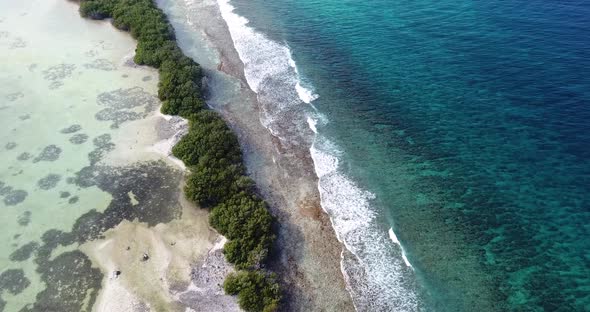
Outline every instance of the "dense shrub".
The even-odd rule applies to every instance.
[[[254,195],[244,192],[235,195],[212,209],[210,216],[210,224],[230,240],[224,247],[224,251],[228,260],[239,268],[250,268],[255,267],[264,262],[268,254],[268,251],[275,238],[271,228],[273,219],[267,209],[265,202]]]
[[[94,19],[103,19],[112,16],[112,11],[116,2],[117,1],[110,1],[105,0],[101,1],[80,1],[80,12],[83,17],[88,17]]]
[[[238,301],[241,307],[247,312],[270,312],[277,311],[279,302],[281,298],[279,286],[277,282],[274,274],[268,274],[258,271],[239,271],[241,272],[229,274],[224,283],[224,288],[227,294],[238,295]]]
[[[186,117],[199,111],[204,107],[200,92],[201,68],[196,62],[184,55],[176,43],[174,33],[163,12],[155,6],[152,0],[82,0],[80,4],[80,11],[82,16],[97,19],[112,18],[112,24],[122,30],[129,31],[138,42],[134,61],[138,64],[153,66],[159,69],[161,78],[159,87],[159,97],[163,101],[162,112],[166,114],[178,115]]]
[[[215,112],[205,109],[201,93],[202,72],[200,66],[190,58],[185,56],[176,43],[174,33],[163,12],[150,0],[80,0],[80,12],[82,16],[97,19],[112,18],[113,26],[129,32],[138,42],[134,61],[138,64],[153,66],[159,69],[160,78],[158,95],[163,104],[161,110],[163,114],[179,115],[189,120],[189,131],[173,149],[173,154],[184,162],[190,171],[185,188],[186,196],[203,207],[211,208],[210,225],[230,240],[223,248],[227,259],[239,269],[251,270],[229,276],[224,285],[226,291],[231,294],[237,294],[240,305],[245,311],[276,311],[280,298],[280,292],[274,276],[263,273],[259,268],[264,262],[275,239],[272,229],[273,219],[264,202],[253,193],[253,181],[246,176],[238,140],[225,123]]]
[[[188,198],[196,202],[203,207],[212,207],[238,193],[242,191],[249,191],[252,187],[252,181],[245,176],[245,170],[242,164],[241,151],[236,137],[221,118],[213,111],[204,110],[189,117],[189,132],[173,147],[173,155],[180,159],[189,167],[190,171],[185,188],[185,193]]]
[[[188,166],[197,165],[202,158],[212,159],[223,166],[239,164],[241,169],[242,157],[238,141],[235,135],[227,126],[223,120],[214,111],[202,111],[189,117],[189,131],[173,148],[173,155],[181,160]]]
[[[231,165],[223,167],[216,165],[208,165],[212,163],[204,161],[196,166],[190,167],[190,173],[187,179],[185,187],[185,195],[190,199],[196,202],[202,207],[213,207],[239,191],[244,187],[249,187],[249,180],[242,178],[243,168],[239,165]]]

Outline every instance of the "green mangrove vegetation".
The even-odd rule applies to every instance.
[[[275,280],[276,278],[274,274],[266,274],[256,271],[241,271],[237,273],[231,273],[226,279],[224,283],[224,290],[229,294],[237,295],[239,304],[245,311],[250,312],[260,311],[267,312],[276,311],[281,297],[279,287]]]
[[[173,29],[163,12],[150,0],[80,0],[80,12],[83,17],[98,19],[111,18],[113,25],[119,29],[127,31],[138,41],[134,60],[137,64],[153,66],[159,70],[160,79],[158,87],[158,95],[163,104],[161,110],[163,114],[178,115],[189,120],[189,131],[173,149],[173,154],[184,162],[189,170],[185,191],[187,197],[202,207],[210,209],[210,225],[229,240],[224,247],[225,258],[241,271],[228,277],[223,287],[228,294],[237,295],[240,306],[247,311],[276,311],[281,298],[280,290],[274,274],[266,272],[264,266],[275,238],[272,228],[273,218],[269,212],[266,203],[255,194],[253,181],[247,175],[242,160],[242,154],[237,138],[220,116],[205,107],[201,91],[202,72],[199,64],[185,55],[177,45]]]

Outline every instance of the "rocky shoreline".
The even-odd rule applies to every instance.
[[[186,54],[194,58],[203,66],[207,77],[206,92],[207,104],[222,114],[230,126],[237,134],[244,153],[244,158],[249,174],[255,181],[259,191],[268,203],[278,220],[278,238],[270,268],[279,273],[284,293],[283,311],[355,311],[340,267],[341,253],[344,247],[337,239],[328,217],[321,208],[317,186],[317,179],[309,152],[309,146],[292,147],[283,145],[280,140],[272,135],[260,122],[260,110],[255,93],[250,90],[243,75],[243,65],[234,47],[228,30],[215,2],[203,1],[198,3],[198,16],[188,22],[179,12],[184,4],[174,0],[159,0],[158,4],[168,16],[176,32],[179,45]],[[200,35],[217,56],[217,62],[209,62],[201,60],[193,45],[192,37]],[[237,88],[228,91],[218,87],[220,80],[230,80]]]

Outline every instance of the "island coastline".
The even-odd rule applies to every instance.
[[[243,118],[236,124],[236,115],[232,116],[229,110],[221,110],[221,114],[228,120],[232,129],[237,132],[244,154],[249,173],[258,183],[263,181],[257,177],[264,175],[267,182],[274,179],[275,181],[264,186],[258,186],[258,190],[269,203],[273,212],[281,222],[279,229],[279,246],[275,252],[279,254],[280,261],[269,261],[269,267],[281,273],[281,280],[284,287],[290,289],[283,303],[288,310],[300,310],[312,306],[323,310],[342,309],[346,306],[353,306],[345,301],[351,300],[344,289],[345,285],[340,274],[327,278],[329,274],[311,274],[300,268],[295,256],[301,257],[302,250],[301,241],[294,242],[292,235],[300,231],[297,227],[302,223],[286,226],[281,223],[291,218],[294,212],[313,221],[303,221],[304,225],[312,229],[313,233],[304,234],[306,243],[312,241],[311,255],[324,254],[328,251],[332,256],[339,253],[342,247],[335,238],[328,217],[322,212],[316,187],[317,182],[309,156],[297,157],[290,160],[286,159],[282,161],[291,161],[296,158],[301,167],[303,175],[296,178],[298,184],[303,183],[300,188],[300,193],[293,197],[285,194],[291,193],[287,188],[285,181],[280,181],[281,187],[275,187],[281,169],[279,164],[274,171],[267,168],[266,172],[253,174],[251,159],[260,158],[260,141],[252,138],[251,132],[241,130],[249,127],[243,124],[241,128],[236,126],[240,122],[244,122],[249,119]],[[270,146],[277,155],[266,155],[267,160],[272,159],[276,165],[276,157],[283,157],[279,141],[275,138],[271,138],[272,145],[262,147],[269,151]],[[335,287],[340,290],[340,298],[332,294],[325,297],[339,298],[336,302],[317,300],[326,288]],[[254,130],[260,135],[271,135],[256,119],[249,121],[249,125],[260,129]],[[331,258],[330,271],[338,268],[336,258]],[[223,60],[217,67],[226,72]],[[255,116],[260,112],[253,110],[248,118]],[[316,288],[318,283],[328,282],[320,289]],[[98,15],[92,17],[101,19],[106,16]],[[321,233],[320,237],[308,235]],[[331,281],[336,276],[336,285]],[[253,147],[259,149],[254,153]],[[245,137],[249,138],[244,145]],[[316,280],[310,282],[309,277]],[[241,78],[238,74],[235,78]]]
[[[286,311],[355,311],[341,266],[341,254],[348,252],[336,236],[329,217],[322,209],[318,189],[318,182],[308,144],[296,148],[282,143],[281,139],[273,135],[261,122],[262,109],[255,93],[250,88],[245,78],[243,64],[237,52],[226,24],[215,2],[198,2],[191,12],[197,15],[189,19],[186,15],[185,2],[170,0],[157,0],[158,4],[168,16],[176,32],[179,44],[185,53],[200,62],[206,71],[207,80],[205,96],[208,104],[222,115],[238,136],[249,175],[256,181],[259,190],[268,203],[279,224],[276,259],[268,264],[279,274],[282,282],[285,300],[282,308]],[[215,56],[212,61],[208,61],[196,45],[208,45]],[[202,41],[194,42],[195,33],[199,33]],[[231,85],[227,86],[226,80],[231,80]]]

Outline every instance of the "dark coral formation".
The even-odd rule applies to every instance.
[[[13,206],[19,204],[25,200],[29,193],[23,190],[14,190],[10,187],[6,187],[2,189],[4,190],[0,190],[0,195],[4,196],[4,200],[3,201],[6,206]],[[6,191],[5,193],[3,192]]]
[[[117,128],[123,123],[127,121],[137,120],[146,117],[148,113],[154,110],[158,104],[157,98],[146,92],[141,87],[133,87],[135,88],[124,89],[120,89],[109,92],[106,92],[98,95],[97,100],[98,104],[105,107],[95,115],[95,119],[103,121],[112,121],[111,128]]]
[[[24,153],[19,154],[19,156],[17,156],[17,160],[21,161],[25,161],[31,159],[33,155],[27,152],[22,152]]]
[[[73,144],[75,144],[77,145],[85,143],[88,139],[89,138],[88,135],[80,133],[81,134],[76,134],[71,137],[70,137],[69,141]]]
[[[103,134],[93,139],[93,143],[96,148],[91,152],[88,155],[89,160],[91,165],[98,163],[107,153],[111,151],[115,148],[115,144],[111,142],[111,134]]]
[[[90,63],[84,64],[84,67],[88,69],[94,69],[106,71],[112,71],[116,69],[117,69],[116,65],[113,63],[106,59],[95,59]]]
[[[18,249],[12,253],[9,257],[10,260],[13,261],[19,262],[23,261],[28,260],[39,247],[39,244],[36,242],[29,242]]]
[[[70,198],[69,197],[68,203],[70,204],[74,204],[78,202],[79,200],[79,196],[74,196]]]
[[[24,211],[23,214],[18,217],[17,222],[20,226],[27,226],[30,222],[32,213],[29,211]]]
[[[42,190],[48,190],[53,188],[57,186],[57,185],[61,179],[61,175],[57,174],[48,174],[48,175],[42,178],[37,182],[37,186]]]
[[[53,144],[43,148],[43,149],[39,155],[33,159],[33,162],[46,161],[54,161],[58,159],[59,159],[62,149]]]
[[[30,280],[24,275],[24,271],[20,269],[8,269],[0,274],[0,291],[4,292],[5,291],[15,295],[19,294],[30,285]]]
[[[43,71],[43,76],[45,80],[49,81],[49,89],[56,89],[60,87],[64,84],[64,80],[72,75],[73,72],[76,67],[74,64],[60,64],[51,67]]]
[[[14,149],[17,145],[17,143],[13,142],[9,142],[5,144],[5,148],[8,150],[10,150]]]
[[[60,191],[60,198],[67,198],[71,196],[71,193],[66,191],[62,191],[61,193]]]
[[[60,133],[67,134],[75,133],[76,132],[81,130],[82,129],[81,125],[77,124],[75,124],[61,130],[60,129]]]

